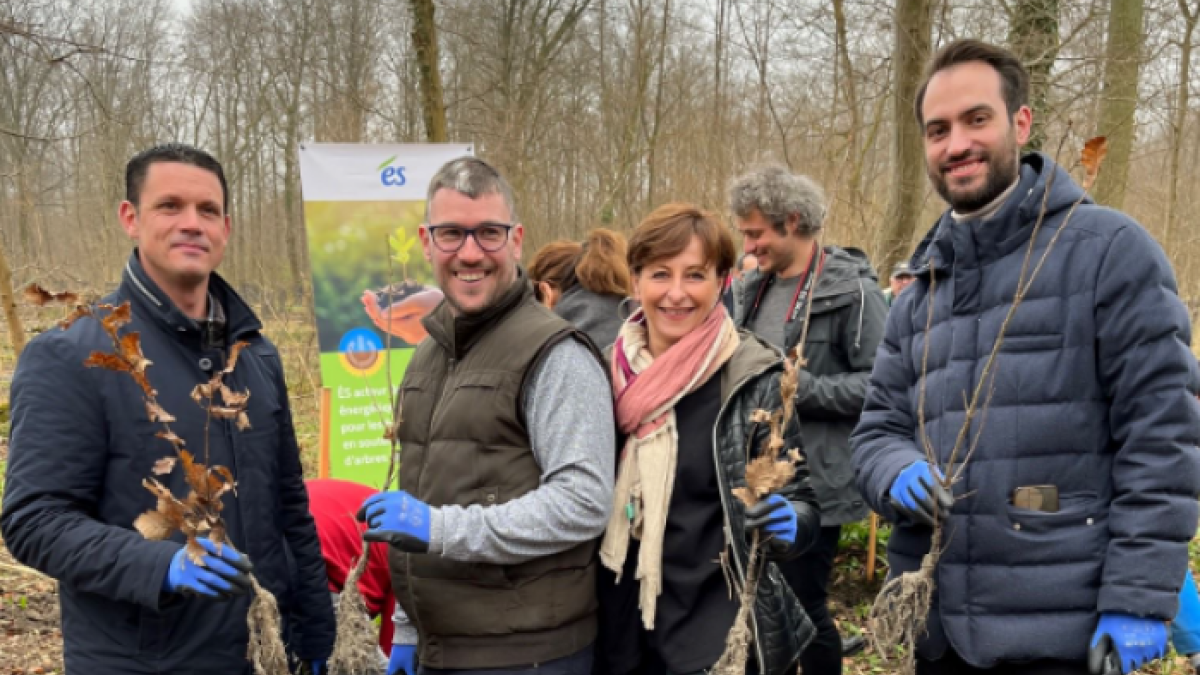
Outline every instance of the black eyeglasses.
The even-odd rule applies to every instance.
[[[428,225],[427,229],[434,245],[440,250],[447,253],[453,253],[460,250],[468,238],[473,237],[480,248],[486,252],[496,252],[502,249],[508,240],[510,231],[515,225],[496,223],[485,223],[473,228],[466,228],[455,224],[437,225]]]

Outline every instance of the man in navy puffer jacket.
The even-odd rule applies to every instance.
[[[137,516],[155,507],[155,497],[142,486],[160,458],[174,454],[171,445],[154,435],[162,428],[149,419],[140,389],[129,376],[83,365],[92,351],[113,352],[113,346],[96,321],[81,318],[67,330],[51,329],[32,340],[20,358],[13,382],[11,444],[0,529],[13,557],[59,581],[66,673],[86,675],[216,674],[249,675],[246,572],[251,561],[256,579],[276,596],[293,656],[318,673],[332,650],[336,630],[323,559],[308,504],[281,360],[250,308],[216,272],[231,231],[225,176],[218,161],[199,149],[173,144],[149,149],[129,161],[126,179],[127,198],[118,212],[127,234],[137,242],[117,290],[102,301],[115,305],[130,302],[132,320],[122,333],[138,332],[145,356],[154,364],[145,371],[163,408],[176,417],[170,425],[196,455],[233,472],[238,490],[223,497],[227,545],[219,550],[206,538],[207,567],[196,566],[184,556],[182,534],[165,541],[147,541],[132,528]],[[224,368],[233,343],[247,342],[226,382],[234,391],[249,391],[247,429],[237,430],[233,420],[211,418],[190,399],[192,388]],[[156,478],[181,498],[188,493],[182,465]]]
[[[852,438],[858,486],[873,507],[897,525],[888,545],[891,575],[917,570],[930,545],[929,513],[950,500],[929,478],[932,471],[921,448],[918,407],[924,395],[925,430],[940,469],[962,477],[953,485],[928,628],[918,641],[918,673],[1087,673],[1123,673],[1161,656],[1187,564],[1187,543],[1196,530],[1200,469],[1200,407],[1194,397],[1197,365],[1189,350],[1190,322],[1162,249],[1133,219],[1087,200],[1066,220],[1083,191],[1063,168],[1041,153],[1019,154],[1032,126],[1025,71],[1011,54],[989,44],[962,40],[940,51],[916,100],[931,181],[950,206],[910,261],[918,278],[893,306],[876,360],[863,414]],[[1047,213],[1033,246],[1030,270],[1051,250],[1006,332],[989,384],[990,405],[975,417],[954,467],[947,467],[966,410],[1017,290],[1026,251],[1043,205]],[[927,370],[922,367],[926,340],[930,340]],[[974,454],[963,468],[964,455],[977,443]]]

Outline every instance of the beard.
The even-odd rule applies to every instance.
[[[1009,142],[997,150],[993,151],[972,152],[948,159],[947,164],[974,158],[981,160],[985,163],[986,173],[983,184],[976,189],[952,191],[949,181],[941,165],[929,171],[931,180],[938,193],[952,208],[956,213],[963,214],[978,211],[994,201],[1016,181],[1019,174],[1019,156],[1015,139],[1010,133]]]

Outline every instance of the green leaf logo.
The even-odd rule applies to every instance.
[[[377,167],[376,171],[381,171],[397,159],[398,155],[394,155],[383,162]]]

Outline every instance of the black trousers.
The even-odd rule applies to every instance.
[[[840,534],[841,526],[823,527],[817,540],[809,550],[796,559],[778,564],[782,573],[816,628],[816,635],[801,657],[802,672],[806,675],[842,675],[841,637],[828,608],[828,588]]]
[[[1086,663],[1048,660],[1042,660],[1020,663],[1002,663],[988,669],[978,668],[967,663],[952,649],[948,649],[943,658],[935,661],[928,661],[917,658],[917,675],[970,675],[974,674],[989,675],[1089,675]]]

